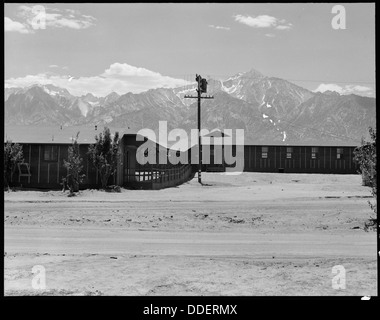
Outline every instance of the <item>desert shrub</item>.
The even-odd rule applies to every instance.
[[[9,192],[11,185],[12,177],[16,170],[17,165],[18,163],[22,163],[24,160],[22,146],[16,143],[12,143],[11,141],[6,141],[5,145],[4,146],[4,188],[6,188]]]
[[[116,173],[117,166],[120,155],[119,146],[119,133],[116,131],[112,140],[111,134],[109,128],[105,127],[103,133],[99,133],[99,136],[95,136],[96,143],[89,146],[88,150],[88,154],[94,166],[99,172],[101,180],[102,189],[106,189],[108,181],[110,176]]]
[[[377,226],[377,174],[376,143],[376,129],[372,128],[369,128],[370,137],[370,141],[362,140],[362,145],[354,150],[354,161],[359,164],[359,173],[361,173],[363,178],[363,184],[371,188],[371,193],[373,197],[373,201],[368,201],[368,203],[375,215],[373,218],[372,215],[367,223],[366,222],[365,229],[367,230],[370,228]]]
[[[75,139],[73,139],[72,145],[68,149],[68,159],[64,161],[64,166],[67,170],[67,174],[65,178],[64,177],[62,182],[64,191],[67,187],[70,191],[70,195],[74,195],[74,192],[78,192],[79,190],[80,183],[82,183],[86,175],[82,174],[83,166],[82,164],[83,160],[80,156],[79,150],[79,146],[77,140],[78,140],[79,132],[78,132]]]

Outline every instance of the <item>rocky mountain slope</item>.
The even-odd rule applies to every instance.
[[[367,135],[369,125],[375,127],[376,103],[374,98],[363,97],[355,95],[341,95],[335,92],[315,93],[282,79],[266,76],[253,69],[245,73],[239,73],[225,80],[208,79],[208,94],[215,98],[202,100],[202,128],[213,129],[244,129],[247,140],[256,143],[264,143],[268,141],[273,143],[286,144],[307,142],[324,143],[342,142],[356,144],[362,137]],[[6,126],[19,124],[34,125],[54,124],[61,125],[92,125],[96,124],[130,128],[137,130],[144,128],[157,129],[160,120],[167,120],[169,129],[182,128],[188,131],[197,128],[197,99],[186,99],[185,95],[197,95],[195,84],[173,89],[152,89],[138,94],[128,93],[121,95],[113,92],[105,97],[97,97],[89,93],[80,97],[73,96],[65,89],[50,85],[35,85],[25,88],[5,88],[5,122]]]

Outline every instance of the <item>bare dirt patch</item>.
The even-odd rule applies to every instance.
[[[70,197],[59,191],[29,191],[5,192],[5,278],[5,295],[372,295],[376,295],[376,236],[374,232],[363,232],[364,224],[371,214],[367,201],[371,191],[361,185],[361,177],[357,175],[337,175],[246,173],[239,176],[205,173],[202,177],[207,186],[200,186],[195,179],[177,188],[158,190],[124,190],[120,193],[110,193],[94,190],[81,191],[77,197]],[[32,270],[33,265],[44,265],[47,276],[47,290],[37,291],[31,288]],[[347,289],[343,290],[331,289],[333,265],[343,265],[346,270]]]

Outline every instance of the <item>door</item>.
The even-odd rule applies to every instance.
[[[136,172],[136,147],[134,146],[127,146],[125,150],[126,150],[124,154],[124,181],[128,183],[129,182],[136,181],[135,170]]]

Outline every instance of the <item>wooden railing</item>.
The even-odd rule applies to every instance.
[[[127,178],[126,185],[131,187],[145,189],[159,189],[176,186],[185,182],[192,178],[192,167],[189,163],[185,165],[181,165],[173,166],[169,168],[161,167],[150,167],[146,166],[137,168],[131,173],[127,174],[125,177]]]

